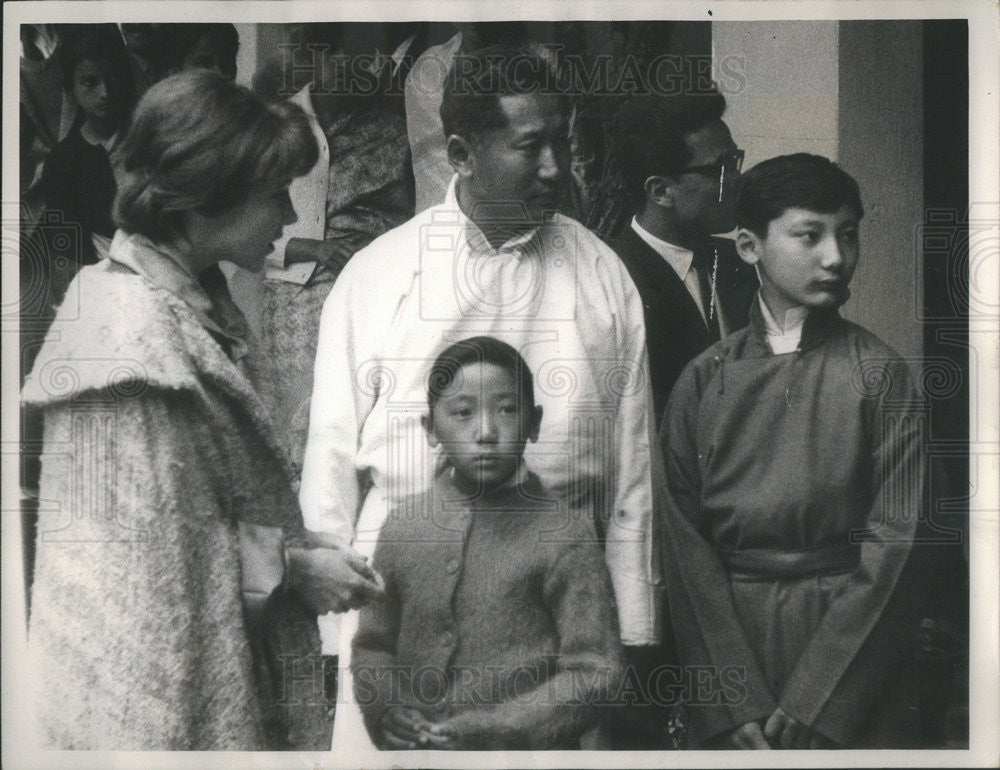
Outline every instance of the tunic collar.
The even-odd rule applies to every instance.
[[[768,342],[774,353],[780,354],[794,351],[799,345],[804,324],[808,314],[808,308],[804,306],[799,306],[792,308],[785,312],[783,322],[779,322],[772,314],[763,297],[759,292],[757,300],[760,305],[761,313],[764,320]]]
[[[519,257],[525,254],[530,243],[537,238],[544,225],[540,225],[521,233],[517,233],[507,240],[499,248],[494,249],[480,228],[462,210],[457,199],[457,187],[458,175],[454,174],[450,181],[443,206],[444,210],[457,212],[457,222],[462,225],[465,240],[474,255],[493,255],[503,253],[513,254]],[[497,209],[498,221],[504,221],[504,210]]]
[[[794,352],[802,352],[816,347],[824,342],[844,322],[839,313],[839,307],[828,309],[807,309],[802,325],[800,341]],[[751,337],[764,355],[773,354],[767,338],[769,328],[762,309],[763,301],[758,290],[757,298],[751,305],[749,316],[749,326]]]

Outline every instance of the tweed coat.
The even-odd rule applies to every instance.
[[[264,410],[248,382],[184,300],[115,262],[107,260],[79,271],[22,391],[23,403],[44,413],[44,431],[37,550],[29,626],[29,650],[38,679],[37,716],[44,744],[63,749],[170,750],[316,748],[329,746],[315,619],[291,595],[273,594],[254,633],[250,633],[243,606],[240,526],[248,524],[302,531],[301,516]],[[287,682],[289,698],[278,705]]]

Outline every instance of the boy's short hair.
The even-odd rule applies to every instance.
[[[807,153],[799,153],[777,157],[761,162],[740,177],[736,213],[738,226],[748,230],[765,239],[771,221],[780,217],[789,208],[798,208],[824,213],[833,213],[845,205],[853,209],[859,220],[864,214],[858,183],[853,177],[827,158]]]
[[[521,410],[534,408],[533,376],[528,366],[518,351],[508,344],[490,336],[479,336],[460,341],[449,346],[437,357],[431,369],[428,379],[428,406],[431,413],[439,399],[453,382],[461,369],[466,365],[488,363],[493,364],[512,374],[518,387],[522,401],[520,405]]]
[[[449,70],[445,83],[440,113],[445,138],[456,134],[468,140],[489,129],[503,127],[507,124],[499,105],[499,97],[537,93],[556,94],[564,101],[567,113],[569,109],[568,96],[552,59],[541,54],[537,45],[526,42],[517,44],[501,43],[487,46],[471,52],[459,51]]]
[[[133,122],[124,144],[123,177],[115,203],[115,221],[125,232],[143,235],[154,241],[164,242],[177,235],[183,213],[191,210],[210,216],[244,203],[251,195],[280,186],[307,172],[318,160],[318,148],[306,115],[296,105],[286,102],[267,103],[245,88],[210,70],[192,70],[166,78],[150,88],[137,106]]]
[[[685,141],[685,136],[721,119],[726,107],[725,97],[713,86],[710,90],[699,92],[688,92],[670,96],[648,95],[632,97],[620,108],[614,119],[614,153],[629,197],[635,207],[640,210],[646,199],[645,180],[651,176],[673,176],[691,162],[692,154]]]

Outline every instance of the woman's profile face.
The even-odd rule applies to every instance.
[[[263,267],[267,254],[273,250],[273,243],[281,236],[283,227],[297,220],[286,185],[276,189],[259,191],[252,194],[243,202],[214,215],[206,215],[190,211],[187,217],[186,234],[191,243],[193,253],[204,266],[220,261],[227,261],[251,272],[257,272]]]

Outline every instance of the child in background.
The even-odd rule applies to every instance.
[[[428,496],[404,501],[391,509],[375,550],[374,565],[385,581],[385,594],[362,609],[352,657],[355,694],[373,742],[381,749],[530,749],[579,748],[581,736],[598,723],[599,703],[606,703],[621,679],[621,652],[611,584],[591,521],[575,520],[558,500],[549,497],[521,459],[526,442],[536,440],[542,415],[534,401],[532,376],[521,356],[510,346],[491,337],[475,337],[448,347],[435,361],[429,377],[428,412],[423,421],[431,447],[440,447],[446,463]]]
[[[109,25],[85,25],[68,33],[61,60],[65,88],[71,93],[78,108],[77,117],[68,135],[56,145],[46,162],[42,177],[42,188],[48,211],[61,213],[64,222],[80,226],[81,238],[78,263],[71,266],[71,274],[63,276],[62,291],[77,269],[85,264],[92,264],[106,256],[115,228],[112,219],[112,207],[120,174],[121,144],[135,99],[125,47],[115,26]]]
[[[914,637],[913,589],[904,574],[921,510],[924,472],[920,406],[905,361],[870,332],[839,317],[859,255],[858,226],[863,213],[857,181],[825,158],[800,153],[764,161],[741,178],[736,246],[743,260],[756,267],[762,285],[748,327],[716,343],[686,367],[669,399],[663,431],[667,463],[666,554],[670,607],[682,665],[710,670],[733,687],[689,705],[695,739],[703,746],[742,748],[903,747],[906,743],[902,703],[893,686],[892,668],[903,661]]]

